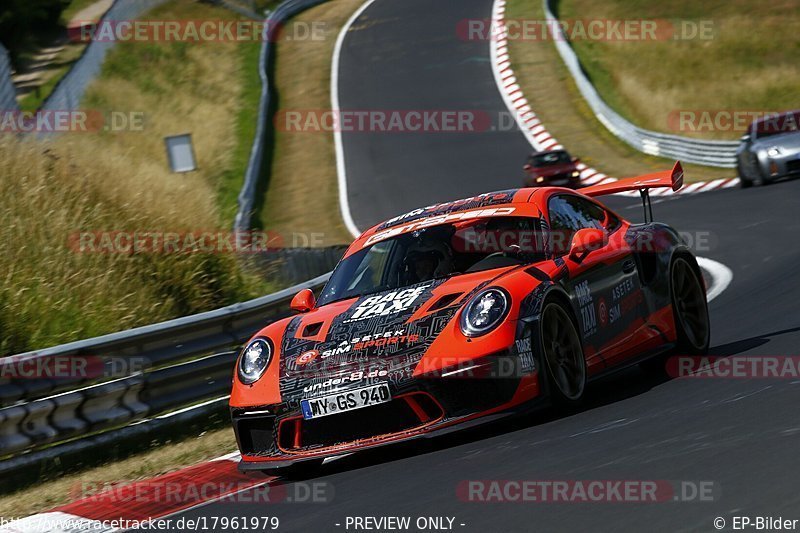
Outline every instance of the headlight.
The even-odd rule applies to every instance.
[[[767,155],[771,157],[776,157],[780,155],[781,151],[779,147],[775,146],[773,146],[767,150]]]
[[[252,341],[245,347],[239,359],[238,368],[238,375],[240,380],[245,384],[251,384],[260,379],[272,359],[272,346],[268,340],[259,338]]]
[[[540,183],[544,181],[544,177],[540,177],[542,176],[538,177],[537,176],[536,181],[538,183]]]
[[[460,321],[461,332],[468,337],[474,337],[486,334],[495,328],[508,313],[510,297],[504,290],[497,288],[492,288],[481,292],[470,300],[463,309]]]
[[[575,178],[579,177],[580,176],[580,172],[578,171],[573,171],[572,173],[572,177]]]

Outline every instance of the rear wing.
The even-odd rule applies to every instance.
[[[595,185],[580,189],[579,193],[592,197],[631,191],[638,191],[642,192],[652,188],[664,188],[668,187],[675,191],[679,190],[683,186],[684,176],[683,170],[680,162],[676,161],[674,167],[669,171],[662,171],[644,175],[623,179],[613,182],[601,185]]]
[[[587,187],[579,190],[582,194],[592,197],[638,190],[642,198],[644,213],[645,223],[653,221],[652,206],[649,194],[649,189],[670,187],[673,191],[677,191],[683,186],[684,174],[680,161],[676,161],[671,171],[663,171],[620,180],[606,184]]]

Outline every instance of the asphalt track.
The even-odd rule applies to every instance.
[[[633,368],[592,385],[587,403],[580,412],[564,417],[547,411],[522,419],[507,420],[445,437],[353,455],[326,465],[314,481],[328,483],[335,495],[332,503],[300,504],[213,503],[180,516],[279,516],[282,531],[344,531],[347,516],[455,516],[454,530],[469,532],[593,531],[714,531],[714,517],[723,517],[730,532],[732,515],[800,517],[798,442],[800,438],[800,379],[654,379]],[[688,234],[699,254],[728,265],[735,272],[731,286],[711,303],[712,355],[800,355],[800,317],[797,302],[799,285],[800,180],[747,190],[727,190],[655,201],[655,216]],[[456,39],[454,27],[459,19],[489,17],[491,0],[376,0],[357,21],[342,47],[340,91],[342,109],[504,109],[491,75],[487,43],[466,43]],[[353,218],[360,227],[419,205],[519,184],[519,162],[529,147],[521,134],[488,132],[481,134],[348,134],[343,137]],[[476,503],[459,500],[456,489],[463,480],[674,480],[713,481],[715,501],[683,503]],[[608,202],[622,214],[635,220],[640,214],[639,203],[616,198]]]

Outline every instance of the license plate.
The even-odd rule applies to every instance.
[[[383,383],[373,386],[345,391],[318,398],[301,400],[301,408],[304,419],[308,420],[354,410],[391,401],[390,389],[387,384]]]
[[[553,185],[562,185],[567,183],[569,181],[566,179],[559,179],[555,180],[552,180],[551,183]]]

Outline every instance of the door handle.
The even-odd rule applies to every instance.
[[[633,260],[626,260],[623,264],[623,272],[626,273],[630,273],[634,271],[635,269],[635,264]]]

